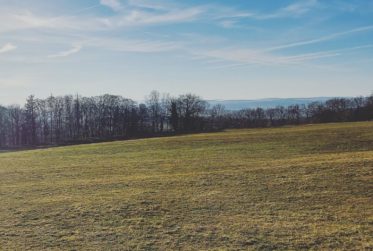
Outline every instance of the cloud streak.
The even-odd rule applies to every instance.
[[[54,16],[47,16],[43,14],[37,13],[27,10],[0,11],[0,33],[36,29],[41,29],[47,31],[90,31],[94,32],[103,31],[110,29],[115,30],[122,28],[129,28],[133,27],[172,24],[194,21],[200,19],[207,10],[202,7],[176,8],[151,10],[132,6],[115,5],[113,0],[103,0],[106,5],[110,5],[111,9],[115,10],[116,14],[111,16],[85,15],[77,15],[99,7],[96,5],[91,6],[66,15]]]
[[[369,26],[366,26],[353,29],[345,31],[332,34],[318,38],[309,40],[292,43],[277,46],[266,49],[266,51],[273,51],[290,48],[296,47],[313,44],[329,41],[340,37],[345,36],[356,33],[361,32],[372,30],[373,30],[373,25]]]
[[[169,10],[171,7],[165,4],[163,4],[157,1],[157,3],[155,3],[155,1],[137,0],[128,0],[128,4],[131,6],[139,8],[147,9],[152,10],[158,10],[156,11],[165,10]]]
[[[196,55],[200,57],[200,59],[205,59],[210,60],[211,58],[219,61],[226,62],[235,63],[230,66],[255,65],[289,65],[300,64],[319,59],[335,57],[343,55],[343,53],[348,52],[370,48],[373,48],[373,45],[363,45],[354,47],[335,50],[324,51],[308,53],[304,53],[288,56],[281,55],[277,55],[261,50],[254,50],[238,48],[235,49],[229,48],[214,50],[208,50],[204,52],[195,52]]]
[[[80,45],[78,45],[68,50],[57,53],[56,54],[48,55],[48,58],[61,58],[65,57],[78,53],[82,48],[82,46]]]
[[[83,18],[79,19],[73,16],[45,17],[47,16],[39,15],[27,10],[18,11],[20,10],[9,13],[5,12],[0,12],[0,23],[2,24],[0,27],[0,32],[5,32],[22,31],[32,29],[38,29],[58,31],[61,30],[92,30],[92,28],[97,29],[97,21],[91,18],[89,19],[85,19]]]
[[[166,12],[158,13],[152,13],[144,11],[137,10],[133,10],[127,13],[124,13],[120,15],[108,18],[104,18],[100,19],[102,24],[109,28],[115,29],[123,27],[131,27],[151,25],[173,24],[178,23],[187,22],[195,20],[205,11],[200,8],[190,8],[182,10],[174,10]]]
[[[217,17],[222,18],[245,19],[268,20],[272,19],[287,18],[296,18],[304,15],[310,12],[318,6],[318,0],[304,0],[289,5],[282,8],[276,10],[271,13],[265,13],[252,11],[252,12],[233,10],[235,9],[226,9]]]
[[[129,52],[150,53],[163,52],[170,51],[183,48],[180,44],[175,42],[170,42],[143,40],[120,39],[116,38],[108,38],[93,37],[85,39],[84,45],[88,47],[99,48],[101,49],[122,52]]]
[[[256,18],[259,19],[266,19],[287,18],[296,18],[304,15],[310,12],[318,6],[318,1],[316,0],[306,0],[302,1],[296,2],[278,10],[275,13],[257,15]]]
[[[18,47],[16,46],[11,43],[7,43],[1,47],[0,48],[0,54],[12,51],[16,49]]]
[[[117,0],[100,0],[100,4],[109,8],[113,10],[114,11],[121,11],[123,7],[122,7],[121,3]]]

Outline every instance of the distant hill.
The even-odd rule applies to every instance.
[[[270,108],[278,106],[286,106],[298,104],[308,104],[316,101],[323,102],[334,97],[314,97],[312,98],[273,98],[253,100],[208,100],[208,103],[212,106],[218,104],[224,105],[227,110],[239,110],[247,108]]]

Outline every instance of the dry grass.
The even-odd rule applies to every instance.
[[[0,249],[5,250],[183,250],[296,249],[373,249],[373,122],[305,126],[271,129],[235,130],[219,133],[96,144],[0,154]]]

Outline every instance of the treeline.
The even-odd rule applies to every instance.
[[[292,124],[358,121],[373,120],[373,97],[339,98],[332,99],[325,102],[315,102],[308,105],[293,105],[286,107],[280,106],[268,109],[244,109],[240,111],[228,111],[221,105],[209,107],[208,102],[193,94],[180,95],[179,97],[174,97],[154,91],[147,97],[146,102],[139,104],[130,99],[114,95],[105,95],[94,97],[86,97],[69,95],[56,97],[51,96],[46,99],[38,99],[33,96],[29,96],[24,107],[14,105],[6,107],[0,106],[0,148],[69,144],[131,138],[136,138],[185,133],[214,131],[229,128],[245,128],[279,126]]]
[[[267,127],[315,123],[348,122],[373,120],[373,95],[369,97],[341,98],[334,98],[324,102],[314,102],[307,105],[302,104],[298,105],[291,105],[287,107],[279,106],[272,108],[264,109],[260,108],[252,109],[246,109],[236,112],[229,112],[221,117],[222,128],[240,128]]]

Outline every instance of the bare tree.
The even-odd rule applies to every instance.
[[[152,91],[146,99],[146,103],[148,107],[152,128],[153,133],[159,132],[160,130],[161,112],[160,95],[158,91]]]

